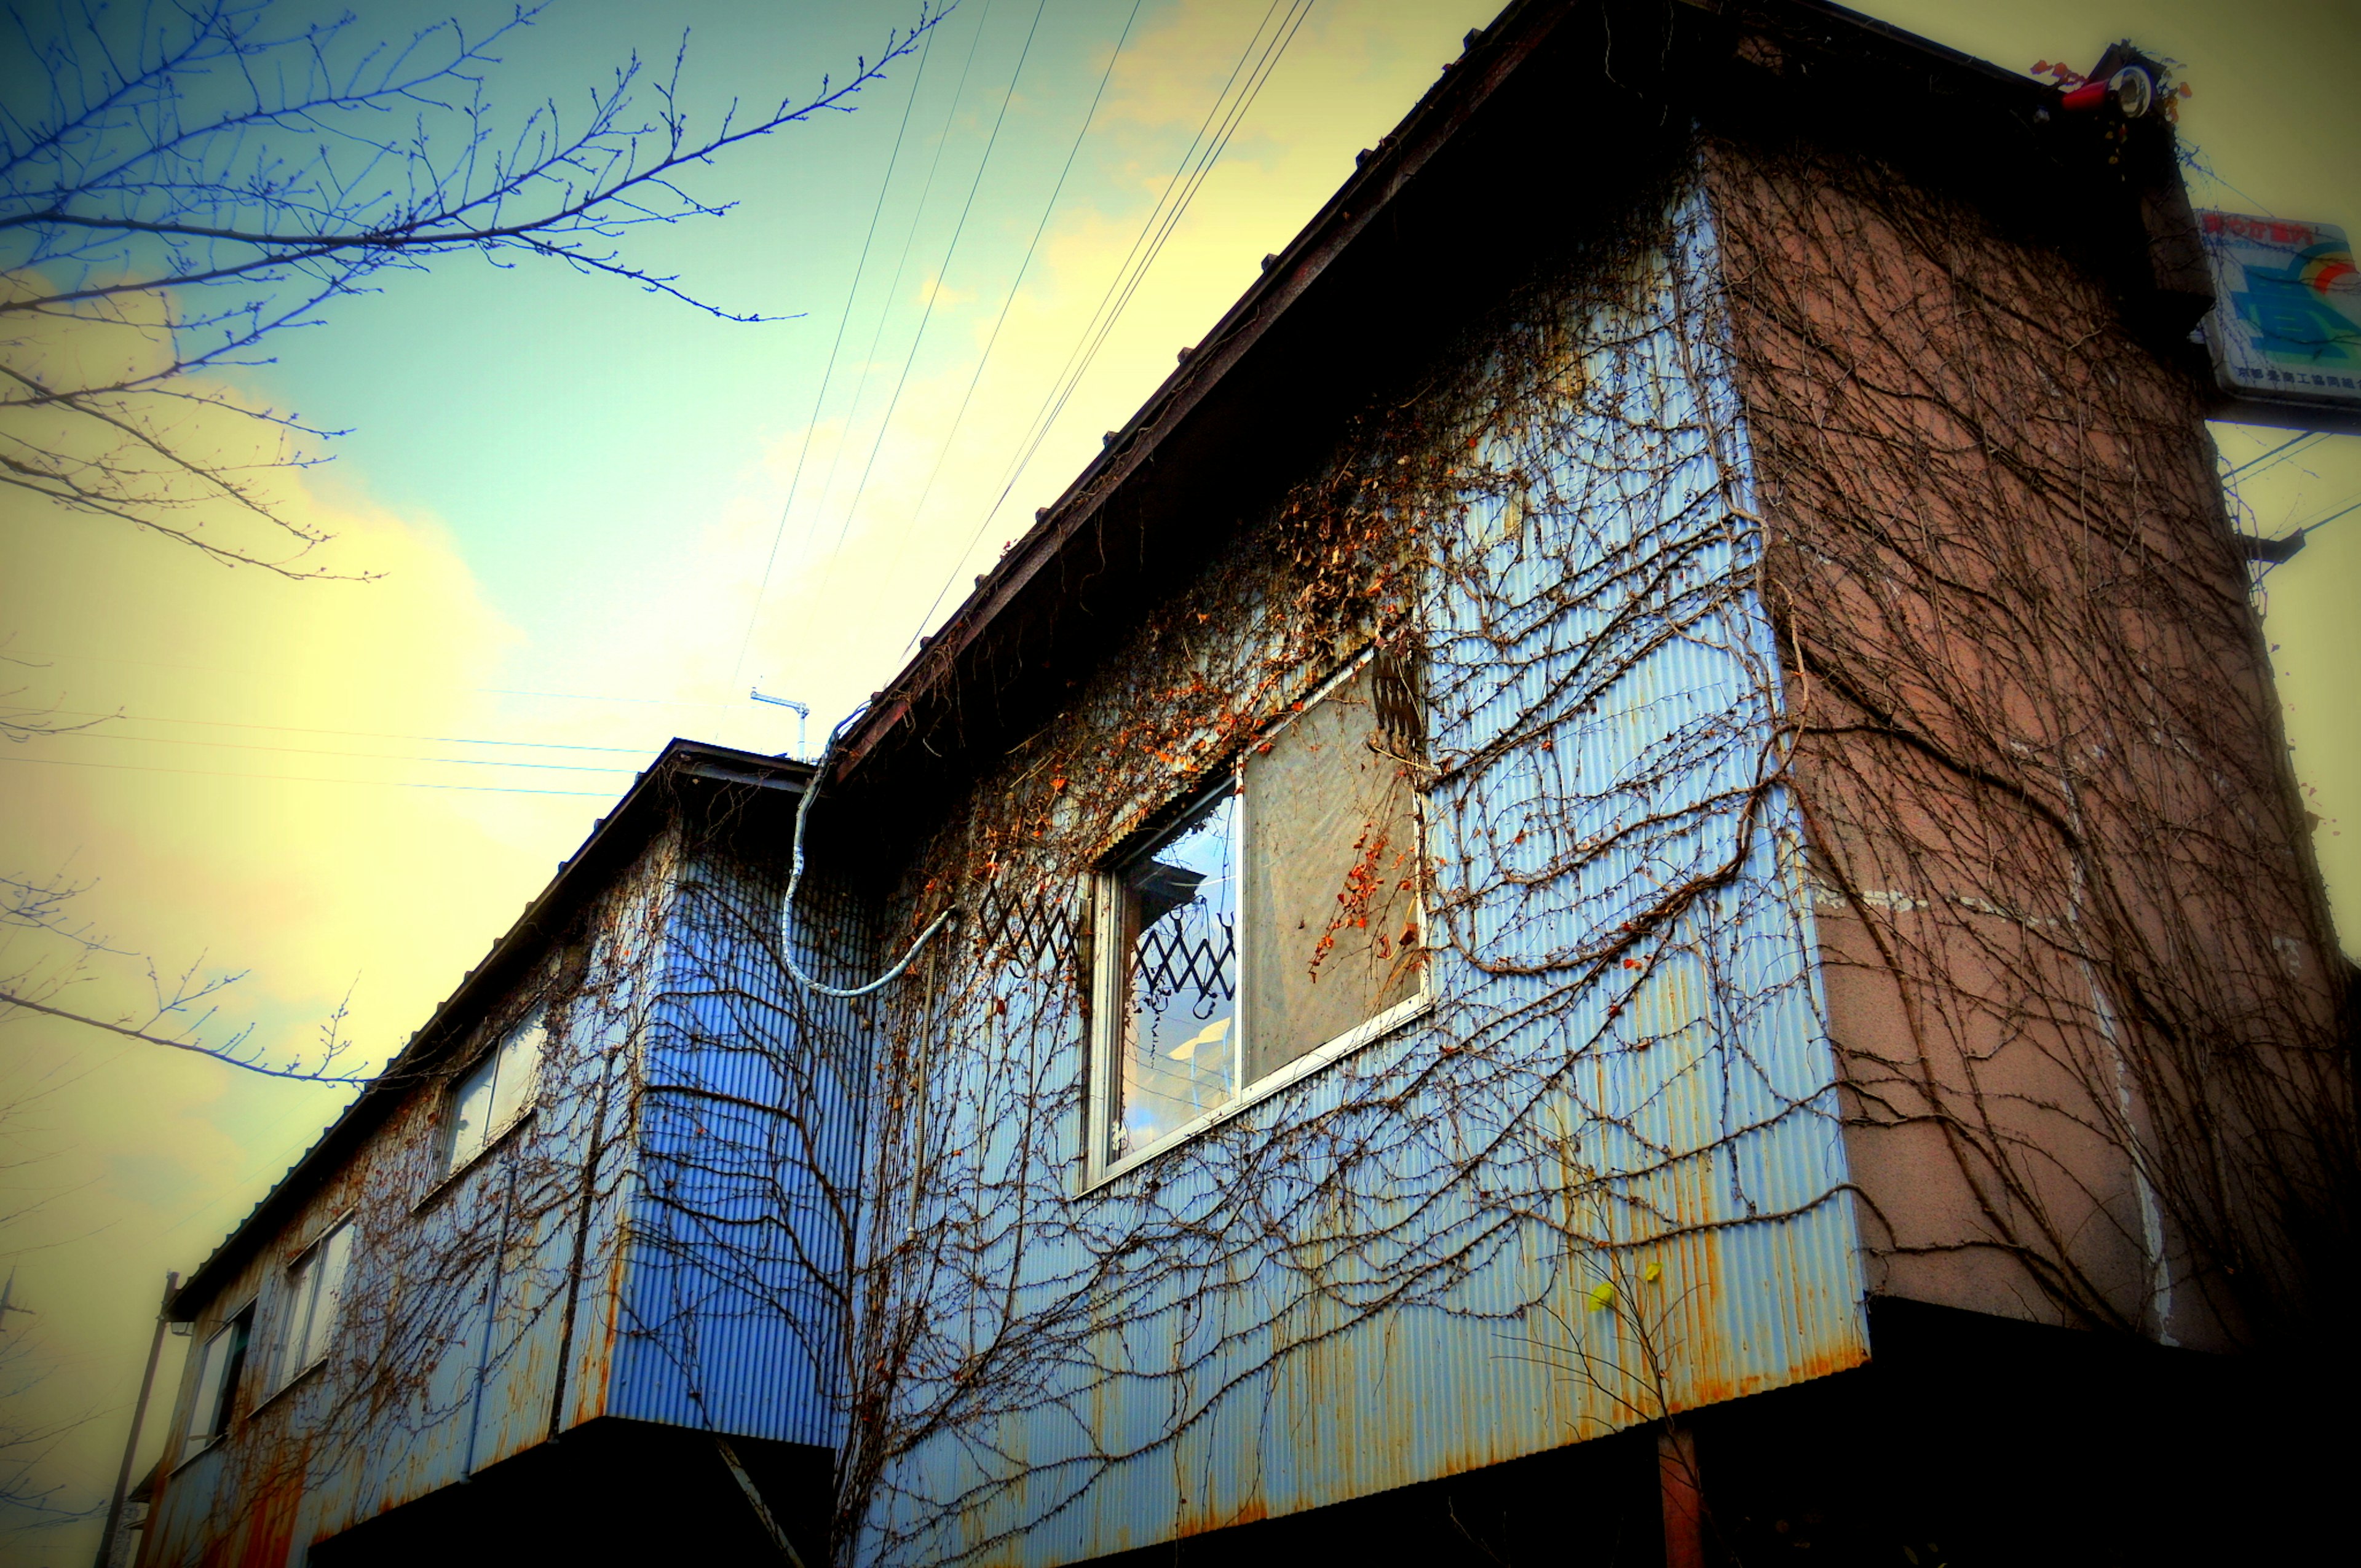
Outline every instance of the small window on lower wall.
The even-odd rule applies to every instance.
[[[343,1300],[355,1236],[350,1220],[336,1223],[308,1249],[288,1271],[286,1294],[280,1308],[274,1387],[282,1387],[326,1356]]]
[[[546,1037],[544,1023],[538,1012],[509,1032],[455,1081],[450,1092],[445,1169],[456,1172],[531,1108]]]
[[[1418,806],[1422,725],[1401,663],[1381,652],[1360,663],[1310,705],[1251,746],[1212,790],[1182,804],[1169,827],[1103,869],[1098,884],[1104,944],[1097,976],[1089,1165],[1093,1181],[1184,1138],[1232,1109],[1352,1048],[1415,1012],[1427,997]]]
[[[181,1449],[181,1457],[191,1456],[216,1440],[225,1431],[232,1418],[251,1334],[254,1307],[250,1304],[214,1331],[202,1346],[190,1416]]]

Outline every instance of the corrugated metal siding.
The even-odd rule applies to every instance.
[[[233,1308],[258,1290],[258,1348],[246,1377],[245,1414],[224,1442],[170,1474],[141,1543],[143,1564],[238,1564],[280,1568],[291,1552],[453,1483],[547,1436],[579,1226],[584,1164],[594,1135],[598,1075],[628,1063],[638,1030],[645,944],[671,896],[669,861],[661,844],[621,879],[613,897],[618,914],[589,961],[592,976],[614,982],[603,1007],[577,1006],[549,1048],[533,1120],[422,1203],[422,1157],[434,1133],[425,1113],[397,1115],[278,1245],[265,1248],[220,1303]],[[274,1332],[290,1252],[356,1200],[359,1235],[331,1360],[295,1387],[269,1398],[262,1346]],[[630,1148],[607,1127],[571,1350],[568,1408],[576,1420],[598,1411],[606,1380],[607,1334],[617,1186],[630,1178]],[[186,1387],[170,1419],[185,1430]],[[429,1101],[444,1091],[432,1081],[418,1091]]]
[[[981,1227],[942,1198],[915,1222],[945,1235],[988,1234],[958,1277],[1011,1279],[1005,1307],[917,1277],[945,1335],[1025,1345],[1026,1365],[963,1385],[919,1367],[895,1392],[906,1421],[931,1411],[941,1430],[887,1464],[860,1557],[886,1563],[1063,1563],[1343,1499],[1547,1449],[1649,1418],[1837,1370],[1866,1357],[1866,1331],[1807,903],[1781,855],[1796,827],[1776,790],[1747,825],[1737,808],[1765,766],[1777,690],[1775,648],[1750,583],[1754,534],[1735,400],[1714,334],[1712,235],[1701,203],[1681,208],[1681,242],[1582,367],[1596,417],[1547,457],[1547,482],[1580,505],[1529,510],[1484,499],[1468,523],[1504,599],[1536,608],[1521,624],[1478,623],[1473,603],[1445,602],[1442,624],[1479,650],[1455,667],[1473,680],[1434,738],[1440,754],[1467,753],[1545,718],[1556,739],[1445,787],[1433,844],[1463,886],[1510,877],[1458,916],[1465,953],[1539,972],[1489,972],[1454,951],[1440,967],[1436,1012],[1083,1199],[1070,1196],[1079,1116],[1061,1114],[1048,1157],[1025,1148],[994,1080],[1017,1070],[995,1042],[1039,1034],[1066,1043],[1025,1069],[1038,1083],[1082,1081],[1081,1031],[1043,962],[1007,970],[1005,1025],[968,1018],[961,1034],[988,1044],[941,1064],[937,1099],[973,1118],[960,1135],[983,1190],[1030,1189],[1031,1224]],[[1664,886],[1729,869],[1653,947],[1646,970],[1580,979],[1580,964]],[[1672,533],[1684,552],[1646,590],[1612,588],[1641,539]],[[1455,827],[1523,814],[1534,828],[1521,843]],[[1605,672],[1578,709],[1551,710],[1586,665]],[[1152,1250],[1153,1266],[1126,1272],[1124,1239]]]
[[[866,1023],[858,1005],[804,992],[778,962],[783,870],[715,846],[694,852],[685,869],[680,912],[644,1058],[640,1133],[643,1181],[636,1197],[608,1406],[610,1414],[794,1442],[832,1446],[841,1436],[838,1371],[843,1363],[849,1240],[859,1187],[861,1079]],[[796,930],[801,962],[825,975],[859,970],[862,950],[845,941],[855,924],[844,897],[816,878],[799,891]]]

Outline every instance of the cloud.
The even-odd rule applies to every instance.
[[[0,872],[85,883],[71,907],[116,949],[91,961],[66,1003],[107,1018],[143,1011],[150,954],[162,973],[246,971],[222,997],[222,1036],[248,1020],[273,1056],[301,1048],[350,988],[353,1035],[375,1056],[395,1048],[545,874],[551,828],[591,805],[446,786],[588,780],[604,796],[617,778],[476,765],[492,751],[433,738],[500,735],[496,672],[517,641],[434,520],[390,513],[335,467],[273,468],[280,439],[238,387],[205,382],[171,408],[164,431],[180,450],[239,468],[258,497],[321,543],[308,561],[376,580],[292,582],[253,567],[228,568],[182,543],[13,489],[0,491],[0,623],[10,709],[90,728],[0,747]],[[21,1013],[1,1020],[0,1088],[17,1198],[0,1240],[62,1373],[26,1395],[62,1418],[105,1412],[65,1437],[53,1463],[84,1477],[108,1475],[164,1264],[192,1265],[338,1108],[346,1091],[276,1084],[159,1048]],[[19,347],[52,375],[139,368],[163,351],[154,334],[58,330]],[[256,543],[257,520],[219,499],[184,506],[173,521],[220,539]],[[60,960],[55,944],[20,929],[0,953],[0,973]],[[7,437],[39,439],[18,422]]]

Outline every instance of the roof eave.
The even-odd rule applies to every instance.
[[[561,927],[604,869],[637,837],[654,828],[664,792],[677,776],[801,792],[814,771],[807,763],[676,738],[669,741],[500,938],[388,1063],[173,1293],[165,1309],[171,1321],[189,1321],[287,1216],[417,1086],[416,1069],[427,1069],[463,1037],[537,945]]]

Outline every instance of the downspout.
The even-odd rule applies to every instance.
[[[598,1168],[603,1147],[604,1126],[613,1082],[615,1054],[610,1054],[602,1070],[588,1147],[584,1163],[571,1266],[545,1438],[550,1442],[559,1439],[570,1382],[571,1355],[585,1272]]]
[[[475,1471],[481,1411],[496,1327],[500,1290],[503,1281],[506,1246],[517,1181],[516,1159],[512,1149],[505,1160],[508,1177],[504,1190],[492,1272],[488,1295],[484,1335],[476,1375],[461,1482],[471,1481]]]

